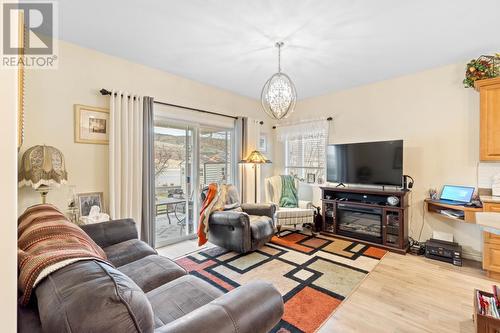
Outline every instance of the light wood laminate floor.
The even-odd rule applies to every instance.
[[[322,333],[340,332],[344,333],[351,332],[389,333],[420,332],[445,333],[449,332],[472,333],[474,329],[472,318],[473,300],[473,292],[474,288],[489,290],[495,281],[488,280],[480,269],[480,263],[466,262],[464,267],[458,267],[425,258],[408,255],[404,256],[392,253],[388,253],[377,266],[318,331]]]
[[[173,260],[201,250],[209,248],[215,246],[211,243],[207,243],[202,246],[198,246],[198,239],[192,239],[173,244],[162,247],[156,249],[159,254]]]

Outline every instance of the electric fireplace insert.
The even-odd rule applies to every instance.
[[[381,208],[369,207],[364,207],[357,205],[346,204],[337,204],[337,234],[382,244],[382,219],[383,211]]]

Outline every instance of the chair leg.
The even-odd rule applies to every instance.
[[[277,230],[277,236],[280,237],[281,225],[278,225],[276,226]]]

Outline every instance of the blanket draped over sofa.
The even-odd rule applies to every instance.
[[[109,263],[103,250],[80,228],[69,221],[65,215],[54,206],[49,204],[40,204],[28,208],[18,219],[18,265],[19,273],[18,288],[23,293],[22,304],[26,305],[29,301],[33,289],[44,277],[53,272],[78,260],[98,260]]]

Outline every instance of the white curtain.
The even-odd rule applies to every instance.
[[[109,169],[110,201],[110,215],[112,219],[133,218],[136,223],[139,235],[141,235],[142,195],[142,188],[143,146],[143,96],[131,95],[125,92],[117,91],[112,91],[110,102],[110,130]]]
[[[245,166],[239,163],[242,159],[246,158],[247,152],[248,130],[248,117],[239,117],[234,120],[234,135],[233,156],[235,156],[235,163],[233,164],[233,168],[232,173],[234,176],[233,184],[239,189],[240,198],[241,202],[245,202],[246,198],[245,193],[246,192],[245,183],[244,178],[245,180]]]
[[[300,123],[293,124],[289,125],[278,125],[276,133],[278,141],[283,142],[290,140],[298,139],[303,138],[323,138],[328,135],[329,123],[327,120],[321,120],[317,121],[311,121]]]

